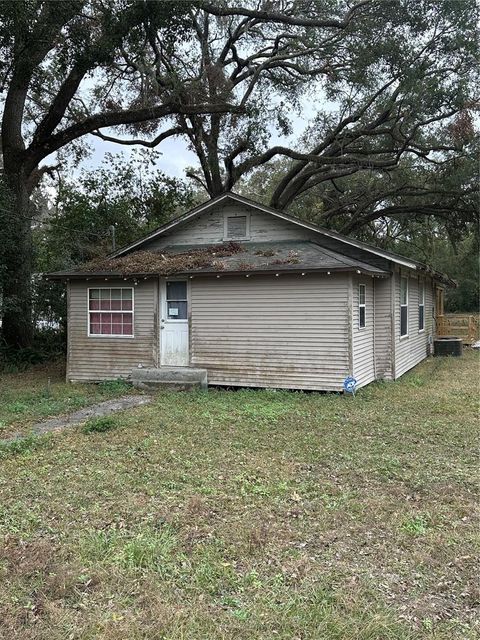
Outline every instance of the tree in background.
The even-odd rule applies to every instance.
[[[229,104],[207,104],[199,102],[194,93],[188,102],[178,102],[174,90],[147,92],[143,76],[133,71],[126,61],[142,52],[153,32],[161,38],[164,49],[170,51],[182,45],[188,36],[190,2],[145,2],[137,0],[62,0],[4,0],[0,5],[0,89],[4,93],[1,132],[3,164],[3,188],[8,191],[1,214],[2,241],[11,247],[1,253],[3,342],[12,347],[29,346],[32,337],[31,290],[32,260],[32,222],[31,195],[42,176],[52,170],[52,165],[45,161],[68,146],[69,155],[79,151],[78,141],[90,133],[109,126],[132,126],[152,122],[157,126],[162,119],[176,112],[212,111],[229,109]]]
[[[100,255],[104,255],[113,249],[113,237],[118,247],[130,243],[191,207],[194,201],[194,192],[185,182],[167,176],[155,168],[156,154],[138,152],[127,161],[123,156],[108,154],[100,167],[90,171],[82,171],[78,179],[60,179],[54,203],[47,216],[35,220],[33,231],[34,257],[34,271],[40,273],[71,268]],[[63,294],[64,286],[37,278],[33,285],[34,319],[64,324],[66,304]]]

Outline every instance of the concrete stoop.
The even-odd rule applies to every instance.
[[[144,390],[188,390],[197,388],[206,389],[208,385],[207,380],[207,370],[187,367],[161,367],[159,368],[136,368],[132,370],[131,381],[134,387]]]

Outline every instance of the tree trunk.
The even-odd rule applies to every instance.
[[[24,348],[31,346],[33,338],[32,313],[32,240],[30,204],[30,199],[27,181],[22,166],[16,171],[9,171],[5,167],[5,177],[7,193],[6,211],[1,212],[4,221],[2,232],[2,245],[0,249],[2,257],[2,335],[5,345],[14,349]]]

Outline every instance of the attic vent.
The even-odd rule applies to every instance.
[[[248,234],[248,222],[247,215],[242,215],[238,216],[226,216],[226,224],[225,235],[226,239],[243,239],[247,238]]]

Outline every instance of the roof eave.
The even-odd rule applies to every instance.
[[[391,274],[387,271],[372,269],[372,270],[361,267],[348,266],[342,267],[316,267],[300,266],[288,268],[282,267],[262,269],[230,270],[197,270],[177,272],[170,274],[140,272],[128,274],[121,272],[60,272],[48,273],[43,276],[46,280],[53,281],[104,279],[143,279],[155,277],[194,277],[195,275],[202,276],[225,276],[282,274],[303,273],[307,274],[314,273],[355,273],[384,278]]]

